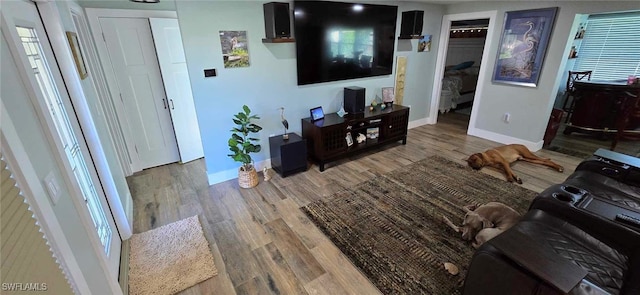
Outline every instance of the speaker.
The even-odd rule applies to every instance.
[[[266,39],[283,38],[287,38],[291,37],[290,19],[289,4],[287,3],[273,2],[263,4],[265,27]]]
[[[422,34],[424,11],[415,10],[413,11],[408,11],[402,12],[401,28],[400,36],[418,36]]]
[[[352,86],[350,87],[344,87],[344,110],[350,114],[356,114],[363,113],[365,106],[365,88]]]

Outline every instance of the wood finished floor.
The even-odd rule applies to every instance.
[[[185,164],[171,164],[142,171],[128,178],[134,202],[134,233],[142,232],[195,215],[199,216],[220,274],[178,294],[377,294],[381,293],[368,280],[301,211],[300,207],[330,195],[340,189],[353,186],[368,179],[433,155],[439,155],[462,164],[468,155],[495,146],[494,142],[466,135],[468,116],[452,114],[439,117],[439,124],[423,126],[409,130],[407,145],[392,145],[386,149],[330,164],[325,172],[319,172],[317,165],[311,165],[308,171],[284,178],[270,171],[273,177],[269,182],[262,181],[254,189],[240,189],[235,179],[208,187],[204,161],[199,160]],[[544,167],[527,163],[516,163],[512,168],[524,181],[523,187],[539,192],[553,184],[561,182],[573,171],[581,159],[550,151],[543,150],[536,153],[552,159],[565,167],[564,175]],[[500,171],[484,168],[485,173],[504,179]]]

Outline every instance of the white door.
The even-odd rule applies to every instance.
[[[87,223],[92,223],[96,236],[105,254],[110,273],[114,278],[118,277],[120,259],[121,241],[94,165],[68,93],[66,89],[48,38],[35,5],[24,1],[4,1],[2,5],[2,33],[20,72],[15,75],[20,75],[24,85],[3,85],[3,87],[25,87],[30,96],[34,111],[40,119],[44,131],[48,133],[52,150],[59,155],[61,168],[66,175],[72,197],[82,198],[80,210],[80,215],[87,216]]]
[[[159,18],[150,18],[149,21],[151,26],[152,32],[165,89],[166,92],[181,160],[184,163],[200,158],[204,156],[200,132],[197,120],[195,109],[182,41],[179,25],[177,19]]]
[[[125,108],[127,123],[124,128],[129,127],[136,153],[130,156],[136,157],[142,169],[179,161],[178,149],[169,109],[169,103],[166,98],[155,50],[148,19],[142,18],[100,18],[100,23],[118,86]]]

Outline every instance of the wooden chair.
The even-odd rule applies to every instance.
[[[567,114],[565,121],[566,124],[569,120],[573,111],[575,104],[573,97],[573,90],[574,92],[573,83],[576,81],[580,81],[585,79],[589,81],[591,78],[592,71],[568,71],[568,77],[564,96],[564,100],[563,109]]]
[[[620,139],[631,139],[640,140],[640,90],[635,95],[630,93],[621,101],[618,107],[618,117],[616,121],[616,132],[611,145],[610,150],[614,150],[617,144]]]

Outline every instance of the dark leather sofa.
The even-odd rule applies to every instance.
[[[512,228],[484,244],[475,252],[465,279],[464,294],[640,294],[640,225],[622,221],[617,215],[623,214],[640,220],[640,159],[605,150],[598,150],[591,158],[582,162],[564,182],[550,187],[538,195],[530,206],[529,212]]]

